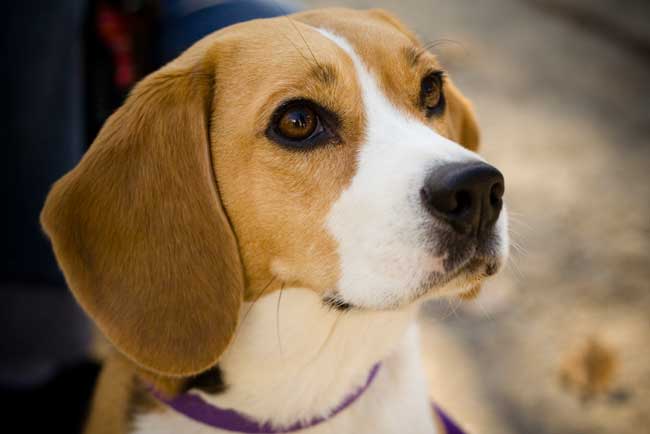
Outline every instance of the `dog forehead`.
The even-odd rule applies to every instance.
[[[393,16],[382,10],[354,10],[342,8],[332,8],[305,12],[293,15],[294,19],[317,29],[325,29],[346,39],[352,45],[362,58],[371,58],[373,53],[388,52],[395,54],[396,50],[412,47],[419,46],[419,42],[413,33]],[[384,57],[384,61],[390,60]]]
[[[262,71],[269,74],[312,69],[315,64],[331,62],[335,64],[346,63],[346,53],[318,30],[327,30],[342,37],[352,45],[355,51],[365,64],[383,76],[402,68],[413,67],[408,63],[418,51],[420,44],[412,34],[394,18],[381,11],[362,11],[338,8],[330,8],[267,19],[253,20],[233,25],[217,32],[198,44],[206,48],[223,74],[230,70],[235,76],[240,77],[243,69]]]
[[[334,8],[322,10],[304,12],[295,15],[295,19],[305,23],[316,29],[336,35],[344,39],[352,48],[354,52],[362,61],[366,67],[373,71],[379,80],[386,86],[396,85],[395,81],[403,81],[410,78],[411,73],[423,66],[429,67],[437,64],[435,57],[423,47],[415,35],[408,28],[392,15],[380,9],[362,10],[353,10],[341,8]],[[331,40],[329,36],[324,37]]]
[[[254,20],[232,25],[209,36],[204,43],[208,47],[208,54],[221,69],[229,68],[237,72],[243,69],[267,71],[310,68],[320,61],[326,62],[342,59],[340,51],[326,38],[321,35],[315,27],[301,22],[289,16]]]

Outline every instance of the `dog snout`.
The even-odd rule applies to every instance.
[[[424,185],[420,190],[420,194],[423,205],[432,216],[449,224],[454,230],[460,234],[480,237],[493,227],[499,216],[503,205],[502,198],[504,191],[504,178],[500,171],[490,165],[480,162],[470,163],[450,163],[435,169],[426,177]]]

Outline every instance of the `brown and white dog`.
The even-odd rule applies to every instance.
[[[53,186],[41,219],[72,292],[118,352],[110,357],[99,380],[87,429],[91,433],[225,433],[187,418],[151,397],[150,388],[165,396],[190,392],[221,408],[234,409],[256,420],[280,427],[327,414],[366,380],[371,367],[379,361],[383,364],[369,388],[346,410],[304,431],[311,433],[441,433],[432,414],[420,359],[415,318],[421,299],[473,293],[482,279],[497,272],[508,254],[507,217],[502,207],[503,177],[477,155],[478,133],[471,107],[433,57],[404,25],[387,12],[332,9],[237,24],[205,37],[174,61],[144,79],[106,124],[79,165]]]

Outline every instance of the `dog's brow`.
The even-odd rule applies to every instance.
[[[335,69],[332,65],[326,64],[320,64],[320,65],[312,67],[309,74],[313,77],[320,81],[326,85],[330,85],[334,83],[336,79],[336,74]]]
[[[413,67],[415,67],[419,61],[421,56],[425,50],[414,46],[408,46],[410,47],[405,47],[402,51],[409,64]]]

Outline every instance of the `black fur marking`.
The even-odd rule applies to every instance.
[[[210,394],[218,394],[224,392],[227,388],[223,380],[223,376],[220,367],[217,365],[195,376],[190,378],[186,386],[186,390],[194,388],[198,389]]]

